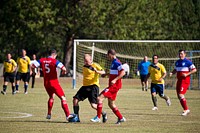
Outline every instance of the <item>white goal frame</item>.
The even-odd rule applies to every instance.
[[[93,47],[95,43],[100,42],[106,42],[117,43],[121,42],[128,43],[130,42],[135,43],[139,42],[137,43],[200,43],[200,40],[97,40],[81,39],[74,39],[73,56],[73,73],[72,88],[75,89],[76,87],[76,56],[77,44],[78,46],[80,42],[89,42],[93,43]],[[92,53],[92,58],[93,56],[93,51]]]

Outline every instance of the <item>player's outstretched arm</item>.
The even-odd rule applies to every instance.
[[[169,77],[170,75],[170,77],[177,72],[175,68],[172,72],[171,71]]]

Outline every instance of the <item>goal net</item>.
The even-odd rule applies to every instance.
[[[73,71],[74,69],[73,76],[73,88],[79,88],[82,84],[82,68],[84,64],[84,60],[83,58],[85,53],[89,53],[92,55],[93,61],[101,65],[105,70],[109,70],[110,62],[107,58],[107,49],[115,49],[117,53],[117,57],[122,63],[122,64],[126,63],[130,66],[130,71],[129,75],[125,76],[124,79],[129,81],[128,83],[131,88],[138,87],[133,83],[140,83],[139,76],[136,75],[136,71],[139,63],[140,63],[146,55],[151,63],[151,57],[155,54],[159,56],[159,62],[163,64],[166,69],[168,74],[165,79],[165,89],[171,88],[175,89],[176,80],[176,76],[169,78],[169,73],[174,69],[175,63],[178,58],[178,50],[183,49],[187,50],[187,57],[193,62],[196,67],[198,72],[191,76],[191,80],[190,89],[200,89],[200,40],[189,40],[183,41],[175,40],[171,41],[167,40],[158,41],[148,40],[74,40],[74,52]]]

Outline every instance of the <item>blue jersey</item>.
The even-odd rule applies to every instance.
[[[146,61],[141,61],[138,66],[138,70],[139,70],[141,75],[147,75],[148,73],[148,67],[149,67],[151,63],[149,61],[145,62]]]

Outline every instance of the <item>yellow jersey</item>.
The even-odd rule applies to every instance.
[[[12,73],[16,70],[14,69],[17,65],[16,62],[12,59],[4,61],[4,72],[11,73]]]
[[[99,74],[94,71],[93,68],[96,68],[96,70],[102,70],[102,68],[99,64],[95,63],[91,63],[93,64],[90,66],[85,66],[84,64],[83,69],[83,86],[87,86],[94,85],[94,84],[98,86],[98,87],[100,86],[99,83]]]
[[[27,56],[23,56],[25,57],[18,57],[17,60],[18,68],[18,72],[23,73],[27,73],[29,70],[29,66],[31,62],[29,57]]]
[[[152,83],[157,84],[164,84],[164,80],[160,81],[158,81],[162,76],[165,72],[166,74],[166,69],[165,68],[162,64],[158,63],[156,65],[152,64],[149,66],[148,70],[150,74],[150,78],[152,79]]]

